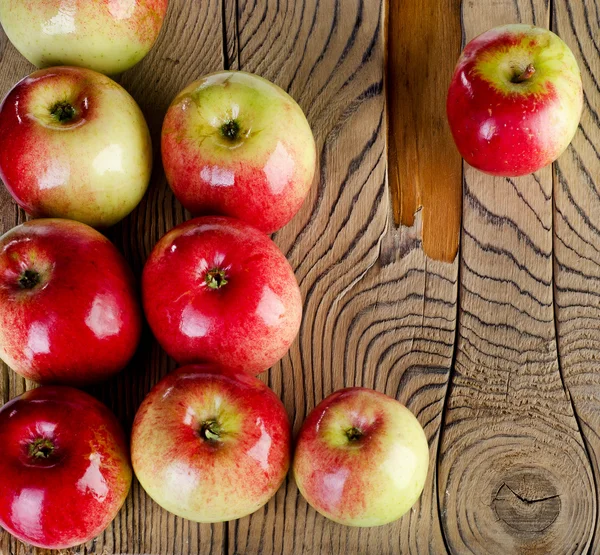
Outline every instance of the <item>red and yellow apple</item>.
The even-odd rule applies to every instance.
[[[31,221],[14,228],[0,238],[0,358],[23,377],[42,383],[87,384],[105,379],[122,369],[135,352],[141,332],[141,314],[134,286],[133,276],[124,259],[110,241],[90,227],[74,221],[55,219],[41,219]]]
[[[175,98],[165,117],[162,134],[162,157],[167,179],[175,195],[185,207],[195,215],[215,213],[239,218],[268,233],[275,231],[289,222],[299,209],[308,193],[314,177],[316,164],[316,148],[311,129],[302,110],[290,96],[274,84],[258,76],[242,72],[226,71],[206,76],[188,86]]]
[[[208,216],[191,220],[178,226],[165,235],[154,248],[144,268],[142,279],[143,304],[148,323],[161,346],[180,364],[208,361],[230,368],[257,374],[269,368],[285,355],[299,330],[302,313],[301,294],[293,271],[285,257],[267,235],[241,221],[221,216]]]
[[[132,475],[125,435],[114,415],[102,404],[88,394],[69,387],[45,386],[25,393],[0,408],[0,442],[2,449],[0,460],[0,525],[21,541],[47,549],[66,549],[88,541],[101,533],[117,515],[127,496],[130,487]]]
[[[337,391],[321,402],[309,415],[303,424],[297,440],[293,464],[294,477],[300,491],[311,506],[329,519],[345,525],[366,527],[386,524],[399,518],[408,511],[421,495],[427,475],[429,456],[428,444],[422,427],[410,411],[396,400],[373,390],[355,387]]]
[[[447,99],[447,114],[451,130],[459,152],[470,165],[489,174],[504,176],[518,176],[532,173],[556,160],[570,143],[577,129],[583,106],[582,80],[576,60],[568,46],[557,36],[548,30],[528,25],[514,24],[495,28],[482,34],[468,43],[458,62],[451,83]]]
[[[131,96],[119,85],[104,75],[85,69],[69,67],[56,67],[35,72],[18,83],[9,93],[0,107],[0,176],[16,202],[33,217],[57,217],[74,219],[95,227],[107,227],[121,220],[137,206],[147,189],[152,167],[152,152],[149,132],[141,111]]]
[[[159,34],[167,9],[167,0],[0,0],[0,21],[9,39],[21,54],[37,67],[68,65],[85,67],[107,74],[121,73],[136,64],[148,53]]]
[[[289,466],[291,439],[287,414],[281,402],[269,388],[256,378],[244,372],[227,371],[211,365],[195,365],[178,369],[159,382],[142,403],[133,423],[131,446],[133,469],[144,490],[162,507],[179,516],[198,522],[218,522],[241,518],[259,509],[273,496],[285,478]]]

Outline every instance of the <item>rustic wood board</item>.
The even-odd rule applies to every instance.
[[[150,190],[136,211],[108,233],[139,276],[145,260],[160,235],[189,217],[167,187],[159,157],[160,126],[169,102],[182,87],[202,74],[224,68],[257,72],[288,90],[301,104],[316,134],[320,174],[299,216],[273,237],[292,263],[304,294],[305,314],[299,337],[287,357],[262,377],[285,402],[296,433],[304,417],[324,396],[343,386],[362,385],[382,390],[407,404],[423,424],[430,443],[430,474],[420,502],[399,522],[376,529],[349,529],[326,520],[306,504],[290,478],[266,507],[246,519],[218,525],[198,525],[166,513],[148,498],[136,482],[120,515],[99,538],[66,554],[287,554],[596,553],[600,548],[597,531],[600,440],[600,379],[596,375],[600,334],[600,91],[599,0],[423,0],[419,2],[368,0],[171,0],[165,27],[150,56],[118,79],[139,102],[151,128],[156,162]],[[580,64],[586,95],[581,127],[572,145],[555,166],[516,180],[493,179],[462,165],[450,142],[444,114],[445,90],[462,43],[494,25],[518,20],[552,28],[571,46]],[[146,330],[137,356],[115,380],[89,390],[113,409],[127,430],[145,393],[174,366]],[[33,69],[0,34],[0,95]],[[0,398],[2,403],[35,385],[0,367]],[[0,191],[0,232],[26,219],[2,187]],[[42,554],[0,531],[0,555]],[[386,57],[391,69],[386,80]]]

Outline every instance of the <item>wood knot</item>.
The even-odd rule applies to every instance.
[[[492,506],[498,518],[513,529],[522,532],[541,532],[549,527],[557,518],[561,509],[561,502],[560,497],[554,485],[546,478],[533,471],[523,471],[510,477],[500,484],[492,501]]]

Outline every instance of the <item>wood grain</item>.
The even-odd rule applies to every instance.
[[[490,178],[466,166],[460,272],[460,303],[457,354],[444,421],[439,462],[439,490],[443,528],[450,550],[455,553],[524,553],[557,554],[586,552],[591,542],[597,514],[597,502],[593,473],[569,398],[564,388],[558,362],[554,318],[553,279],[553,239],[552,172],[550,166],[533,175],[517,179]],[[549,5],[543,1],[521,2],[502,0],[484,8],[482,3],[464,2],[462,19],[467,41],[492,26],[518,20],[548,27],[550,18]]]
[[[555,306],[559,358],[565,383],[571,395],[591,459],[595,478],[596,498],[598,498],[600,447],[600,376],[598,372],[598,350],[600,346],[600,200],[599,182],[600,170],[600,45],[598,41],[600,21],[597,16],[600,5],[597,1],[575,3],[564,0],[554,0],[553,30],[569,45],[576,57],[582,74],[584,90],[584,108],[579,130],[567,152],[556,162],[554,170],[554,203]],[[591,553],[600,552],[597,511]]]
[[[388,34],[387,93],[389,124],[388,153],[388,173],[393,202],[395,223],[410,227],[414,225],[415,212],[421,211],[422,243],[424,252],[433,259],[451,262],[455,259],[459,242],[462,194],[462,161],[453,141],[447,121],[445,107],[447,90],[461,47],[460,0],[434,0],[414,1],[388,0]]]
[[[435,481],[435,461],[442,406],[451,364],[456,322],[457,265],[429,261],[421,250],[418,230],[420,214],[413,229],[394,226],[391,198],[385,184],[385,121],[383,86],[383,17],[381,2],[353,0],[237,1],[239,38],[238,51],[240,69],[261,73],[290,92],[304,109],[315,133],[320,154],[320,176],[302,212],[275,237],[295,268],[305,300],[305,315],[299,339],[281,365],[268,374],[269,384],[281,395],[293,419],[295,433],[307,413],[327,394],[346,385],[361,385],[378,388],[408,404],[424,425],[431,445],[431,472],[423,497],[408,516],[396,524],[369,530],[350,529],[330,522],[311,509],[299,495],[291,479],[266,509],[230,525],[229,553],[441,553],[445,551],[439,522]]]

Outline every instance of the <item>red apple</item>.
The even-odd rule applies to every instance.
[[[108,227],[128,215],[139,203],[148,186],[152,165],[152,154],[150,136],[143,114],[131,96],[119,85],[104,75],[86,69],[70,67],[56,67],[35,72],[15,85],[0,106],[0,176],[13,197],[22,208],[34,217],[59,217],[77,220],[95,227]]]
[[[300,107],[288,94],[272,83],[255,75],[233,71],[225,71],[206,76],[190,85],[175,98],[165,117],[162,135],[162,158],[168,182],[181,203],[194,214],[216,213],[235,217],[248,222],[264,232],[272,232],[284,226],[296,214],[308,193],[314,177],[316,164],[316,147],[310,127]]]
[[[134,471],[143,488],[162,507],[179,516],[199,522],[218,522],[241,518],[259,509],[273,496],[285,478],[289,466],[291,437],[288,418],[282,403],[270,389],[256,378],[242,371],[229,371],[210,365],[194,365],[178,369],[159,382],[142,403],[133,423],[131,448]]]
[[[7,36],[13,44],[30,62],[39,67],[62,65],[84,66],[108,74],[121,73],[139,62],[148,52],[157,38],[167,10],[167,0],[0,0],[0,20]]]
[[[309,415],[305,421],[298,436],[293,465],[294,476],[300,492],[314,508],[325,516],[339,523],[352,526],[377,526],[396,520],[409,510],[421,494],[427,477],[429,454],[427,439],[418,421],[409,410],[397,401],[381,393],[365,388],[354,387],[337,391],[321,402]]]
[[[447,113],[453,137],[461,154],[470,165],[487,173],[502,176],[517,176],[532,173],[556,160],[570,143],[577,129],[583,105],[582,83],[578,65],[570,49],[559,37],[546,29],[521,24],[498,27],[484,33],[471,41],[466,47],[459,60],[452,79],[447,100]]]
[[[107,407],[89,395],[70,387],[46,386],[25,393],[0,408],[0,443],[2,450],[0,461],[0,525],[20,540],[39,547],[50,549],[64,549],[89,541],[103,531],[117,515],[127,496],[130,487],[132,475],[125,436],[117,420]]]
[[[224,217],[200,217],[183,223],[166,234],[156,245],[145,266],[142,279],[142,296],[147,319],[158,341],[171,357],[181,364],[210,360],[223,366],[257,374],[267,369],[283,357],[298,333],[302,312],[302,301],[296,278],[286,258],[266,235],[241,221]]]
[[[74,221],[55,219],[43,219],[28,222],[12,229],[0,238],[0,358],[23,377],[42,383],[86,384],[107,378],[123,368],[135,352],[141,332],[141,315],[134,288],[133,276],[124,259],[108,239],[90,227]]]

